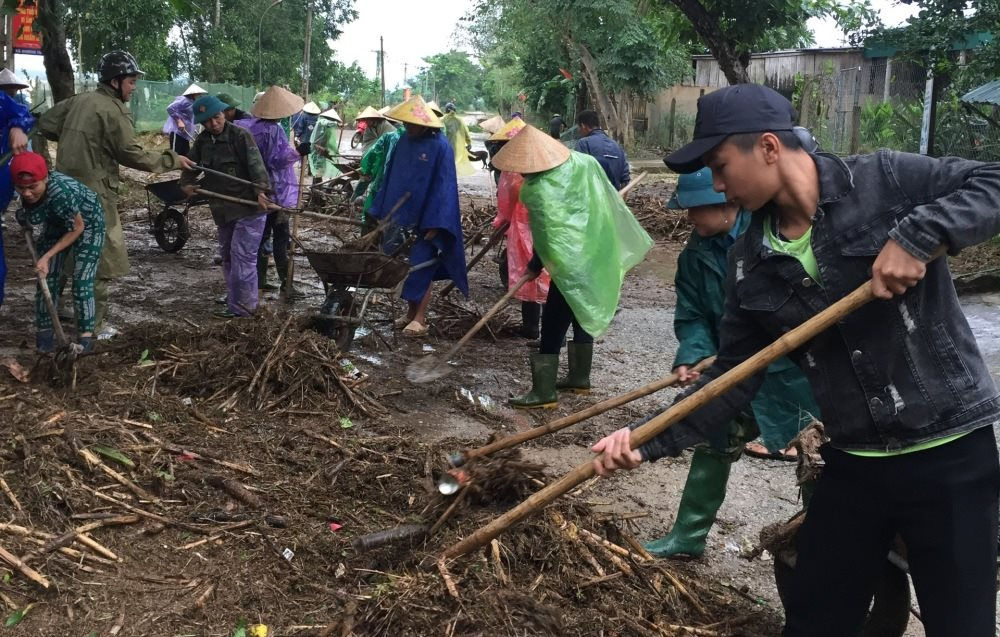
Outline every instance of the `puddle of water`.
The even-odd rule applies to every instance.
[[[497,403],[491,396],[484,394],[475,394],[469,389],[463,387],[458,390],[460,396],[476,408],[488,412],[495,411],[498,407]]]
[[[353,352],[352,356],[359,359],[378,366],[383,366],[384,362],[381,357],[370,354],[363,353],[359,352]],[[361,333],[361,330],[360,327],[357,333],[360,337]]]

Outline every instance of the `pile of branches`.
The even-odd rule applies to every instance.
[[[687,218],[686,210],[670,210],[665,207],[666,200],[662,196],[631,193],[627,198],[627,202],[635,217],[643,227],[654,239],[681,243],[686,242],[693,228]]]
[[[477,308],[474,304],[451,299],[458,296],[457,293],[441,299],[438,295],[433,298],[433,320],[431,324],[433,330],[439,337],[449,339],[459,339],[483,317],[485,310]],[[505,307],[491,318],[482,329],[480,334],[495,341],[498,335],[506,331],[511,331],[518,328],[520,318],[516,318],[510,307]]]
[[[468,247],[475,246],[488,238],[493,229],[491,224],[497,213],[495,204],[487,199],[461,196],[462,227],[464,236],[464,244]]]
[[[262,311],[252,318],[225,322],[207,327],[184,326],[165,329],[159,323],[139,327],[109,353],[99,357],[97,376],[113,385],[131,384],[135,395],[153,398],[159,395],[171,396],[208,413],[214,412],[259,411],[267,412],[337,410],[344,401],[355,411],[367,416],[384,416],[388,411],[363,389],[364,378],[354,372],[333,341],[305,327],[304,319]]]
[[[594,485],[590,482],[471,555],[447,563],[438,558],[442,551],[537,489],[547,479],[540,466],[524,462],[514,450],[468,464],[465,486],[451,498],[441,496],[433,485],[445,469],[445,445],[425,445],[415,437],[344,428],[329,418],[310,423],[277,422],[263,414],[247,414],[214,429],[196,421],[148,423],[120,416],[121,406],[106,405],[106,395],[82,399],[0,382],[0,395],[12,406],[11,443],[0,450],[0,461],[9,468],[0,481],[9,521],[0,526],[0,564],[12,573],[0,596],[27,634],[115,634],[128,627],[128,634],[231,634],[240,623],[266,623],[274,634],[306,636],[333,635],[621,635],[634,637],[752,635],[773,634],[778,618],[721,584],[691,576],[684,567],[652,559],[635,539],[632,517],[597,512],[582,496]]]

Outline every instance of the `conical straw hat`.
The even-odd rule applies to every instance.
[[[366,119],[372,119],[374,118],[379,119],[383,118],[383,114],[378,111],[371,106],[367,106],[356,116],[355,120]]]
[[[3,68],[0,72],[0,86],[13,86],[21,89],[28,88],[29,85],[18,79],[16,75],[7,68]]]
[[[508,141],[520,132],[527,125],[519,118],[514,118],[488,138],[488,141]]]
[[[198,95],[203,94],[207,94],[207,91],[196,84],[193,83],[184,91],[183,96]]]
[[[303,108],[305,102],[302,98],[279,86],[271,86],[264,93],[253,105],[250,114],[261,119],[277,120],[296,114]]]
[[[504,127],[505,123],[501,116],[498,115],[478,123],[480,128],[492,134],[494,134],[502,128]]]
[[[342,122],[341,118],[335,109],[331,108],[319,114],[319,116],[325,118],[333,120],[337,122]]]
[[[432,128],[443,128],[443,124],[433,111],[431,110],[421,96],[415,95],[405,102],[386,113],[386,117],[399,121]]]
[[[442,110],[435,101],[431,100],[433,101],[427,102],[427,107],[429,108],[439,117],[443,116],[444,114]]]
[[[493,157],[493,165],[503,171],[525,174],[542,172],[557,167],[569,159],[571,151],[561,143],[533,126],[525,125],[523,129]]]
[[[303,105],[302,111],[308,114],[313,115],[317,115],[321,114],[321,109],[315,102],[311,101]]]

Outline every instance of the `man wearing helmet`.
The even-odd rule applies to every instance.
[[[150,151],[143,149],[136,138],[127,105],[142,72],[134,58],[125,51],[112,51],[103,56],[99,65],[100,84],[95,91],[76,95],[57,104],[39,118],[34,143],[41,154],[47,157],[46,140],[58,141],[55,169],[76,179],[98,194],[104,211],[106,236],[95,283],[95,314],[98,338],[109,338],[118,332],[105,322],[108,305],[108,286],[110,281],[129,273],[129,261],[117,207],[120,165],[157,174],[183,168],[193,168],[192,162],[170,150]]]

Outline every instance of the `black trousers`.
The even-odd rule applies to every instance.
[[[806,519],[797,536],[798,559],[795,570],[795,585],[786,605],[785,637],[853,637],[859,634],[874,590],[876,576],[882,568],[893,538],[899,533],[903,541],[927,637],[995,637],[998,518],[998,498],[1000,494],[1000,469],[993,427],[984,427],[939,447],[895,457],[866,459],[825,446],[820,449],[826,465],[808,507]]]
[[[273,255],[276,269],[281,279],[279,283],[283,288],[286,283],[286,276],[288,264],[288,249],[290,245],[290,229],[288,221],[279,222],[277,217],[283,213],[277,212],[272,212],[267,215],[265,228],[261,240],[261,245],[258,251],[258,286],[262,288],[266,281],[267,271],[267,254],[264,250],[264,246],[268,238],[273,238]]]
[[[174,133],[170,133],[169,138],[170,149],[177,153],[178,155],[187,156],[190,149],[190,143],[188,139],[181,134]]]
[[[539,354],[558,354],[570,325],[573,324],[574,341],[578,343],[593,343],[593,337],[584,330],[577,321],[570,307],[553,280],[549,287],[546,303],[542,312],[542,322]]]

